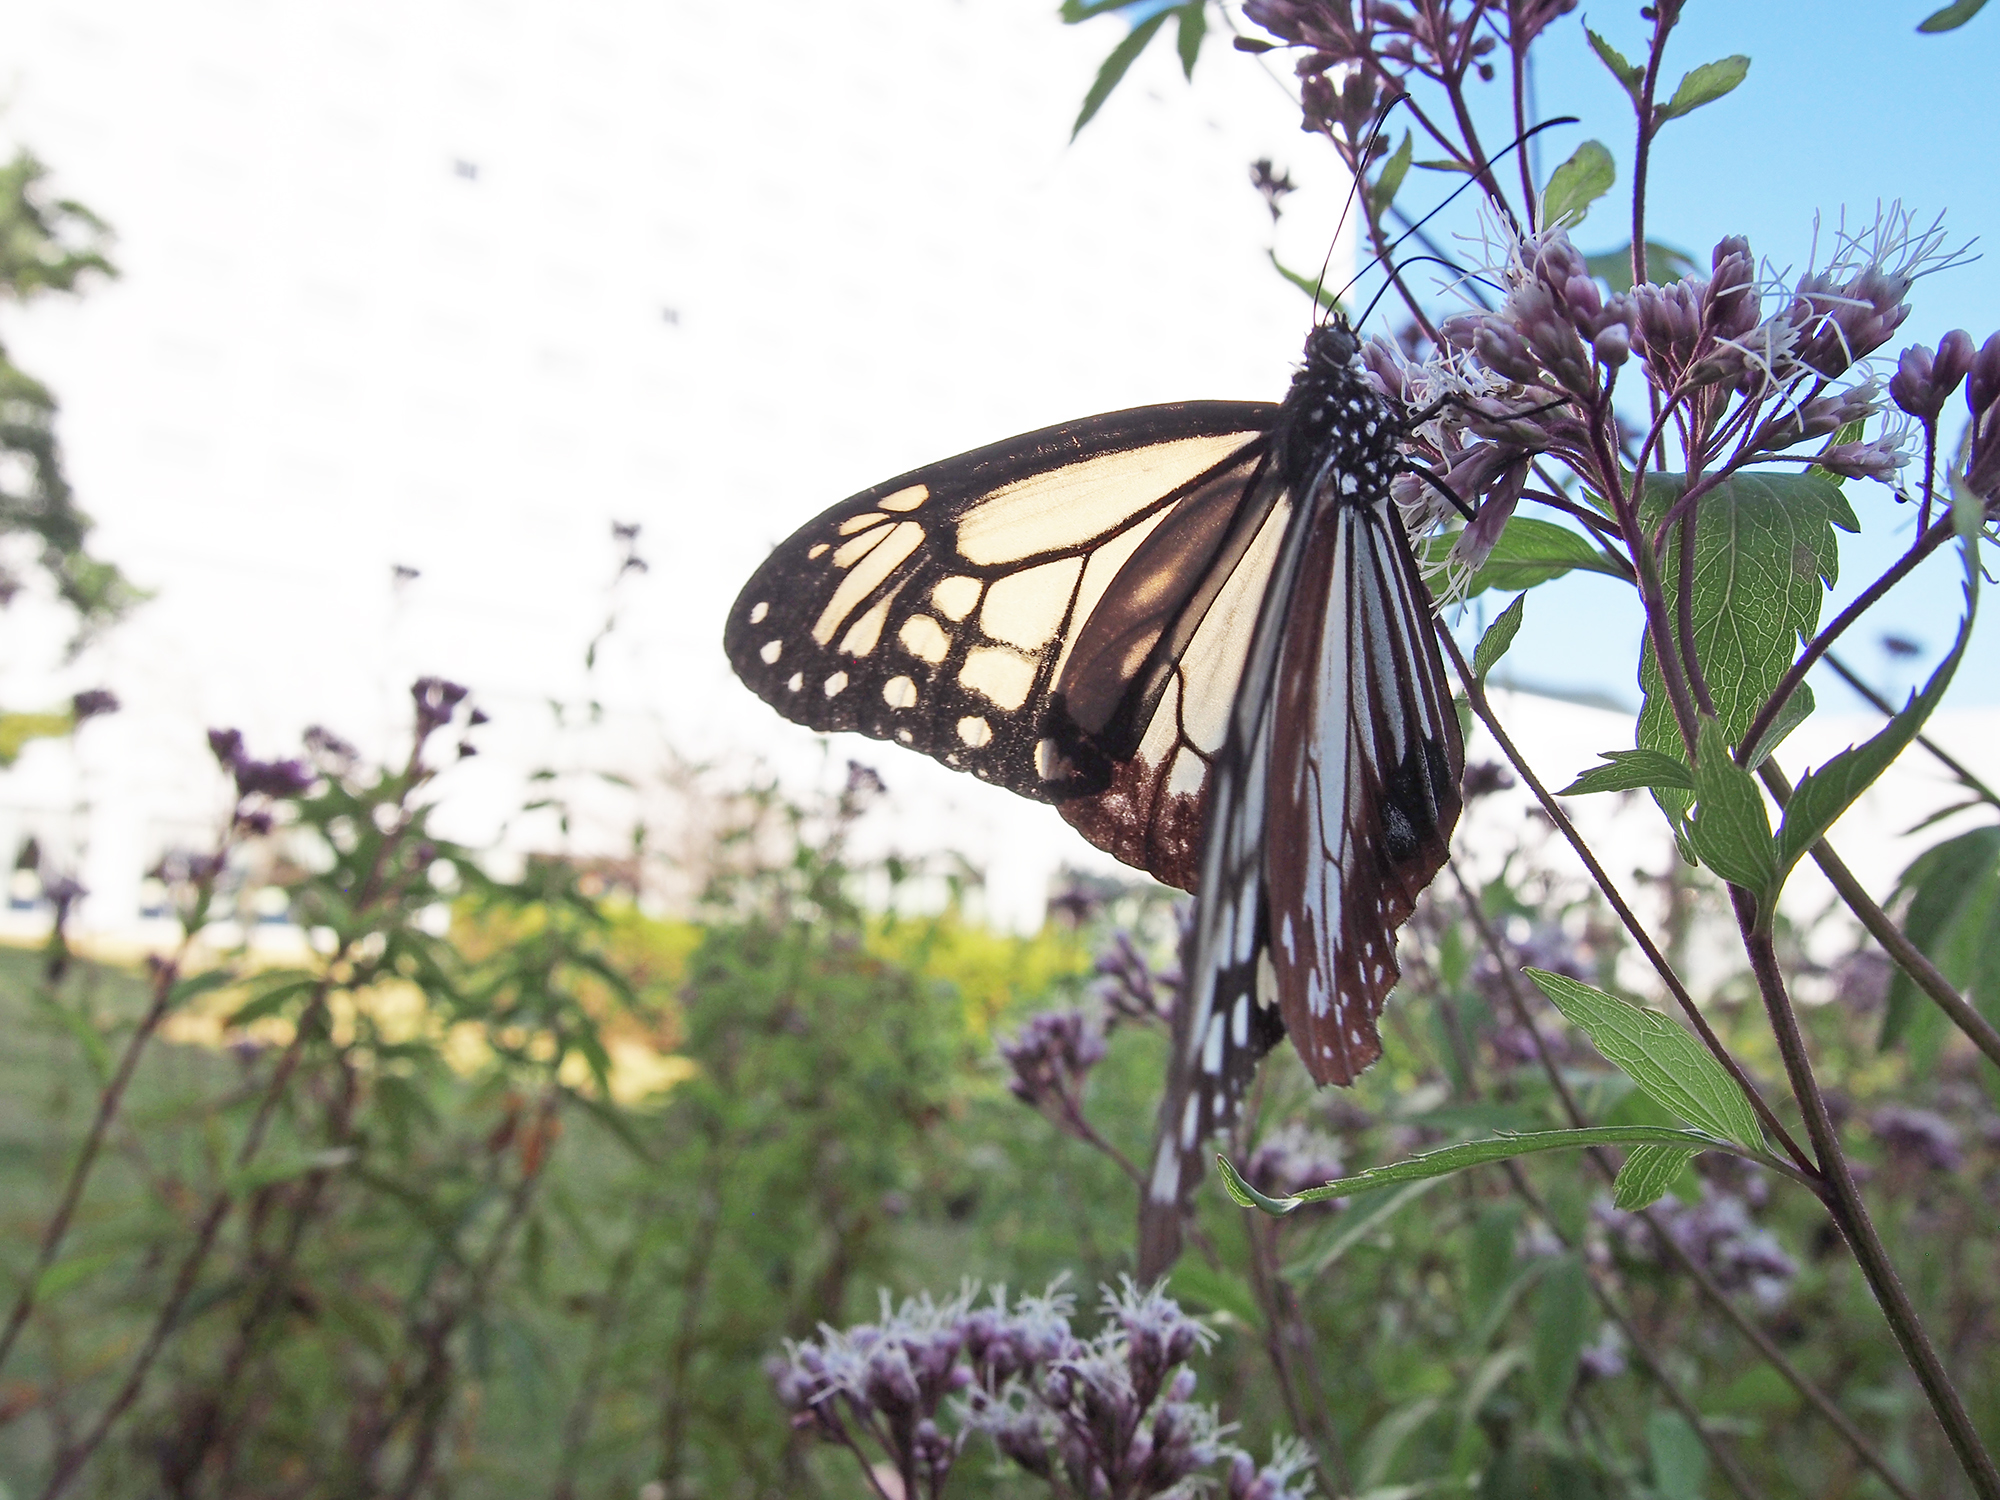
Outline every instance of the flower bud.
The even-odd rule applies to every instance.
[[[1898,470],[1910,462],[1909,456],[1894,445],[1878,440],[1873,442],[1836,444],[1817,456],[1819,466],[1844,477],[1873,479],[1886,484],[1893,484]]]
[[[1976,421],[1985,416],[2000,398],[2000,333],[1994,333],[1971,360],[1966,389],[1969,409]]]
[[[1891,397],[1902,410],[1926,423],[1934,421],[1938,415],[1947,392],[1938,391],[1934,385],[1934,357],[1931,351],[1920,344],[1904,348],[1899,357],[1897,371],[1890,381]]]
[[[1614,370],[1620,367],[1630,355],[1631,349],[1630,329],[1624,323],[1612,323],[1597,334],[1592,343],[1592,351],[1595,359],[1609,370]]]

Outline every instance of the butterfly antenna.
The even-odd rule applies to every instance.
[[[1384,101],[1378,110],[1358,157],[1358,166],[1351,180],[1349,192],[1343,204],[1334,233],[1314,285],[1314,298],[1318,316],[1323,327],[1327,311],[1322,294],[1332,255],[1364,181],[1367,165],[1372,161],[1375,147],[1392,109],[1409,98],[1407,92],[1396,94]]]
[[[1435,263],[1455,273],[1461,281],[1476,281],[1493,289],[1505,297],[1507,288],[1476,273],[1467,271],[1445,257],[1425,254],[1412,257],[1391,267],[1389,278],[1370,301],[1367,308],[1355,322],[1354,327],[1358,329],[1364,325],[1384,295],[1394,287],[1396,277],[1408,267],[1423,263]]]
[[[1342,297],[1370,270],[1374,269],[1407,240],[1419,231],[1460,196],[1479,181],[1478,176],[1469,174],[1466,181],[1390,243],[1367,267],[1357,273],[1338,295]],[[1566,116],[1551,119],[1526,130],[1507,147],[1487,162],[1487,168],[1496,165],[1541,132],[1554,127],[1579,123],[1578,117]],[[1500,206],[1518,233],[1518,222],[1503,202]]]

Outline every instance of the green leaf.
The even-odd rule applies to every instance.
[[[1425,1396],[1388,1412],[1376,1425],[1362,1444],[1356,1458],[1357,1488],[1364,1495],[1380,1491],[1391,1473],[1401,1452],[1415,1433],[1441,1409],[1442,1403],[1436,1396]],[[1389,1489],[1388,1496],[1398,1496],[1408,1492]],[[1383,1500],[1378,1492],[1374,1500]]]
[[[1545,1431],[1556,1431],[1575,1383],[1579,1358],[1590,1333],[1589,1286],[1581,1258],[1572,1253],[1555,1262],[1536,1289],[1529,1372],[1540,1424]]]
[[[1723,1142],[1717,1137],[1693,1131],[1647,1126],[1602,1126],[1506,1135],[1449,1146],[1344,1177],[1285,1199],[1270,1198],[1251,1187],[1224,1157],[1218,1157],[1226,1191],[1240,1207],[1255,1207],[1275,1215],[1286,1214],[1302,1204],[1351,1195],[1379,1187],[1440,1177],[1473,1167],[1526,1155],[1600,1145],[1669,1144],[1695,1150],[1712,1149]]]
[[[1103,105],[1134,62],[1173,12],[1160,11],[1134,27],[1109,54],[1086,95],[1080,112],[1073,126],[1071,140],[1075,139]]]
[[[1629,61],[1603,37],[1587,27],[1586,33],[1592,49],[1625,89],[1636,105],[1640,99],[1644,78],[1644,70]]]
[[[1955,29],[1965,24],[1982,9],[1986,0],[1956,0],[1951,4],[1935,12],[1920,23],[1916,30],[1920,33],[1936,34]]]
[[[1708,1464],[1708,1454],[1700,1436],[1679,1413],[1661,1409],[1649,1414],[1646,1430],[1649,1461],[1653,1486],[1661,1500],[1701,1500]]]
[[[1274,267],[1284,279],[1315,300],[1320,309],[1337,311],[1342,310],[1337,296],[1325,288],[1322,278],[1316,276],[1309,278],[1289,268],[1279,261],[1274,251],[1267,250],[1267,255]]]
[[[31,1298],[37,1303],[45,1305],[72,1289],[82,1285],[121,1259],[121,1251],[107,1250],[72,1256],[49,1265],[35,1279]]]
[[[1746,769],[1756,771],[1796,727],[1813,713],[1816,703],[1810,687],[1802,682],[1789,696],[1746,760]]]
[[[1683,77],[1669,101],[1655,109],[1655,125],[1685,115],[1728,94],[1741,83],[1749,70],[1751,59],[1742,55],[1733,55],[1695,68]]]
[[[1837,530],[1857,531],[1858,525],[1839,486],[1819,476],[1758,473],[1736,475],[1705,494],[1698,504],[1691,610],[1696,648],[1726,741],[1736,745],[1818,624],[1826,588],[1837,578]],[[1650,634],[1643,644],[1639,682],[1644,695],[1635,744],[1679,758],[1687,754],[1660,677]],[[1639,507],[1643,524],[1653,528],[1684,491],[1684,475],[1648,474]],[[1660,557],[1661,582],[1669,619],[1678,615],[1680,528],[1675,527]],[[1678,834],[1691,799],[1685,792],[1662,788],[1654,794]]]
[[[1615,181],[1615,164],[1609,151],[1599,142],[1592,140],[1583,143],[1551,176],[1543,195],[1541,223],[1545,228],[1558,226],[1573,227],[1584,219],[1591,204],[1609,192]]]
[[[1517,1236],[1522,1206],[1515,1202],[1497,1202],[1482,1206],[1473,1224],[1469,1252],[1464,1264],[1468,1296],[1473,1311],[1482,1324],[1512,1279],[1515,1269]]]
[[[2000,1017],[2000,825],[1974,829],[1926,849],[1900,874],[1897,891],[1908,895],[1902,923],[1905,935],[1990,1018]],[[1899,967],[1894,970],[1879,1044],[1885,1049],[1902,1040],[1913,1018],[1922,1013],[1923,1001],[1915,982]]]
[[[1063,24],[1075,24],[1102,14],[1122,9],[1130,5],[1134,0],[1063,0],[1059,14]]]
[[[1671,284],[1696,271],[1700,267],[1695,258],[1680,249],[1650,239],[1646,242],[1648,280],[1657,285]],[[1615,249],[1586,257],[1586,265],[1592,275],[1606,281],[1613,292],[1628,292],[1632,285],[1632,264],[1630,239]]]
[[[65,711],[46,713],[22,712],[0,712],[0,768],[11,767],[27,743],[33,739],[61,737],[70,734],[77,726],[72,712]]]
[[[336,1170],[357,1161],[359,1153],[352,1147],[326,1149],[297,1156],[257,1162],[226,1175],[225,1189],[233,1195],[244,1195],[275,1184],[292,1180],[315,1172]]]
[[[1761,1152],[1766,1146],[1755,1112],[1731,1076],[1694,1036],[1665,1015],[1638,1007],[1566,976],[1529,967],[1525,971],[1569,1022],[1584,1032],[1599,1052],[1664,1108],[1708,1134]],[[1671,1132],[1648,1137],[1662,1144],[1691,1144],[1671,1139]]]
[[[1178,9],[1177,49],[1186,78],[1191,81],[1192,75],[1206,28],[1206,0],[1191,0]]]
[[[1625,572],[1586,537],[1566,527],[1532,517],[1516,516],[1509,520],[1491,553],[1463,590],[1461,597],[1469,599],[1489,590],[1519,592],[1577,569],[1599,572],[1623,579]],[[1427,569],[1434,569],[1445,561],[1461,533],[1455,531],[1428,537],[1420,551]],[[1441,571],[1432,571],[1432,592],[1442,595],[1451,585]]]
[[[1671,755],[1651,750],[1600,751],[1600,758],[1608,763],[1588,768],[1556,795],[1567,796],[1660,787],[1681,789],[1692,792],[1694,785],[1693,774],[1683,762]]]
[[[1633,1147],[1614,1182],[1613,1198],[1615,1207],[1630,1212],[1649,1206],[1669,1190],[1696,1153],[1683,1148],[1649,1144]]]
[[[1525,594],[1519,594],[1502,612],[1482,636],[1476,647],[1472,663],[1475,679],[1482,683],[1491,669],[1505,654],[1518,632],[1524,615]]]
[[[1867,788],[1875,782],[1914,739],[1941,700],[1968,645],[1976,612],[1979,571],[1973,541],[1962,542],[1964,612],[1954,644],[1924,686],[1882,730],[1859,747],[1850,747],[1799,780],[1781,823],[1777,840],[1778,874],[1782,878]]]
[[[1700,859],[1718,875],[1755,896],[1765,917],[1769,917],[1779,873],[1779,861],[1762,792],[1752,774],[1734,761],[1717,719],[1703,714],[1694,772],[1696,808],[1689,824],[1689,841]]]
[[[1215,1312],[1226,1314],[1246,1328],[1260,1331],[1263,1327],[1263,1318],[1253,1293],[1241,1278],[1225,1270],[1212,1267],[1195,1257],[1186,1257],[1178,1264],[1171,1277],[1170,1290],[1177,1300],[1194,1302]]]
[[[233,969],[226,966],[219,966],[177,981],[169,992],[169,1008],[177,1009],[198,996],[207,993],[231,983],[238,977]]]
[[[1384,163],[1369,191],[1369,201],[1372,218],[1377,221],[1392,203],[1406,176],[1412,160],[1413,140],[1411,132],[1406,130],[1401,145]]]
[[[1371,1235],[1404,1207],[1430,1191],[1441,1179],[1434,1178],[1407,1183],[1394,1189],[1351,1197],[1347,1210],[1338,1217],[1335,1235],[1322,1249],[1310,1249],[1285,1269],[1286,1277],[1296,1281],[1316,1278],[1332,1268],[1356,1245]]]

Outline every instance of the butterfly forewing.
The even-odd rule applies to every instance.
[[[1172,883],[1191,887],[1205,767],[1222,742],[1214,704],[1233,700],[1243,643],[1227,632],[1207,642],[1202,624],[1235,595],[1260,588],[1253,553],[1267,513],[1283,499],[1276,485],[1261,482],[1273,405],[1208,401],[1109,414],[1007,441],[886,482],[831,509],[779,547],[737,598],[724,640],[738,675],[785,715],[818,730],[853,730],[916,749],[1022,794],[1057,803],[1094,843]]]

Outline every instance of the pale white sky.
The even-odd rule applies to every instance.
[[[1307,302],[1269,269],[1272,227],[1246,166],[1269,154],[1299,182],[1277,244],[1288,264],[1314,267],[1331,241],[1344,187],[1281,88],[1249,59],[1214,46],[1190,89],[1160,46],[1073,146],[1068,123],[1121,22],[1059,27],[1050,0],[776,0],[753,10],[678,0],[183,0],[9,0],[0,66],[0,135],[30,146],[118,232],[122,279],[75,301],[0,312],[0,338],[60,395],[72,480],[99,525],[93,544],[157,597],[74,668],[50,673],[51,646],[17,610],[0,667],[0,700],[12,706],[106,682],[128,706],[69,745],[36,745],[0,789],[0,841],[27,809],[89,808],[85,874],[107,911],[128,901],[137,870],[214,806],[203,729],[234,724],[261,755],[287,751],[314,720],[378,750],[405,714],[404,685],[420,671],[468,682],[494,717],[483,756],[454,773],[458,829],[488,837],[530,767],[551,762],[644,774],[678,752],[747,779],[764,763],[809,780],[822,752],[734,683],[718,645],[725,607],[769,545],[839,498],[894,473],[987,441],[1088,412],[1189,397],[1276,397],[1307,325]],[[1056,862],[1102,863],[1053,814],[907,754],[854,741],[896,794],[882,837],[953,845],[991,869],[995,917],[1032,924]],[[639,521],[650,572],[627,580],[594,685],[608,718],[594,734],[558,740],[546,703],[583,696],[582,651],[608,612],[612,521]]]

